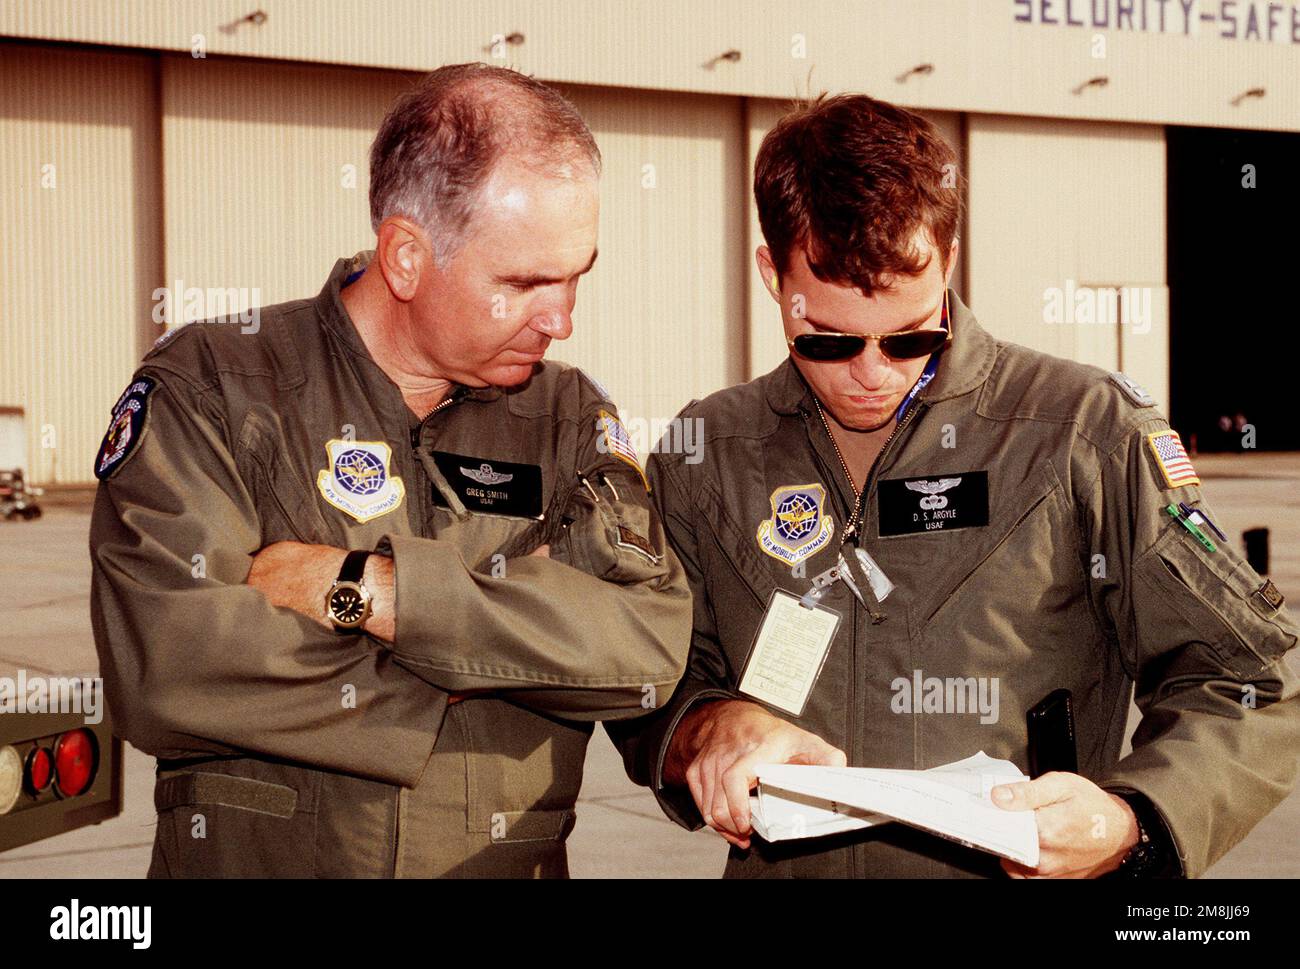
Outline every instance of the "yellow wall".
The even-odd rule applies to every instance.
[[[92,479],[91,466],[111,408],[138,359],[150,311],[149,294],[161,272],[159,210],[159,139],[154,60],[148,56],[78,52],[0,44],[0,155],[6,175],[0,185],[0,404],[25,409],[28,479],[44,482],[84,482]]]
[[[967,299],[985,328],[999,337],[1068,358],[1114,370],[1120,367],[1149,391],[1164,412],[1168,413],[1168,301],[1166,276],[1165,145],[1162,127],[981,116],[970,116],[968,129],[969,227],[966,236],[969,275]],[[1081,322],[1045,323],[1045,294],[1053,287],[1066,295],[1068,280],[1079,286],[1128,286],[1150,291],[1150,325],[1126,326]]]

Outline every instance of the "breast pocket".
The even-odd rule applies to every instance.
[[[889,541],[925,543],[913,553],[933,563],[934,573],[927,592],[913,589],[913,627],[928,631],[959,629],[963,640],[978,638],[982,631],[990,640],[1035,639],[1034,629],[1037,623],[1051,623],[1077,599],[1081,573],[1078,546],[1063,489],[1052,465],[1046,464],[1020,487],[998,495],[991,486],[989,524],[982,529],[894,538]],[[1055,637],[1044,635],[1036,639],[1048,647]]]
[[[240,431],[238,453],[241,474],[254,499],[262,527],[262,547],[280,541],[295,541],[312,544],[344,545],[322,518],[312,494],[288,458],[288,450],[268,418],[253,410],[248,414]]]
[[[697,532],[702,571],[713,603],[721,641],[725,643],[743,640],[746,645],[778,582],[765,558],[756,548],[753,536],[733,520],[720,496],[710,486],[701,489]]]

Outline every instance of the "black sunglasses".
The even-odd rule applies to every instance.
[[[881,335],[868,335],[837,333],[805,333],[788,340],[788,345],[804,358],[819,362],[848,360],[863,352],[869,340],[877,341],[883,354],[895,360],[912,359],[929,355],[951,342],[951,332],[948,322],[946,290],[944,300],[943,329],[917,329]]]

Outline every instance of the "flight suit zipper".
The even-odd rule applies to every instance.
[[[394,813],[391,863],[394,877],[403,877],[405,873],[401,865],[403,828],[402,813],[408,802],[410,791],[405,788],[398,788],[397,803]],[[409,433],[410,444],[417,458],[414,464],[417,469],[424,470],[418,458],[418,451],[425,426],[438,413],[465,397],[466,393],[456,393],[442,401],[429,411]],[[430,537],[429,523],[433,517],[429,489],[433,485],[426,478],[426,482],[418,489],[420,506],[419,537]],[[444,714],[443,729],[447,724],[447,718]]]
[[[424,427],[435,414],[464,398],[467,394],[463,393],[455,393],[442,401],[429,411],[410,432],[411,444],[413,448],[419,448]]]
[[[432,519],[433,509],[431,503],[430,488],[435,487],[430,477],[419,452],[423,431],[429,422],[436,414],[463,399],[468,394],[462,390],[446,398],[429,411],[410,432],[409,436],[412,450],[414,454],[416,467],[423,471],[427,487],[419,488],[420,516],[420,537],[430,537],[429,523]]]
[[[889,435],[873,461],[859,493],[854,489],[852,476],[818,402],[818,412],[851,491],[855,492],[855,502],[852,517],[842,537],[842,543],[846,543],[858,536],[865,518],[866,506],[876,471],[894,441],[926,405],[917,400]],[[846,726],[850,744],[850,763],[857,756],[856,743],[858,735],[852,720],[856,702],[856,675],[857,637],[856,604],[851,603],[854,619],[851,638],[851,673],[849,683],[848,709],[850,721]],[[850,878],[859,877],[859,851],[855,848],[849,848]],[[883,622],[886,617],[867,605],[864,596],[862,603],[871,618],[873,625]],[[801,410],[811,438],[808,411]],[[814,448],[814,457],[820,462]],[[860,541],[855,541],[855,545],[860,546]]]
[[[873,462],[866,478],[855,509],[854,519],[844,536],[844,540],[848,541],[861,531],[861,527],[865,519],[866,505],[877,469],[888,452],[891,445],[901,433],[928,405],[921,401],[916,401],[888,437]],[[855,541],[855,545],[860,545],[861,541]],[[846,475],[848,465],[844,465]]]

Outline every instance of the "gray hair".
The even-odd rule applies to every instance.
[[[444,66],[424,76],[414,88],[400,97],[387,114],[371,146],[369,198],[372,228],[377,231],[384,219],[397,215],[408,217],[431,235],[435,260],[442,266],[463,246],[479,195],[496,164],[508,153],[533,165],[558,167],[575,157],[584,158],[599,175],[602,158],[591,132],[575,108],[553,88],[513,70],[477,63]]]

